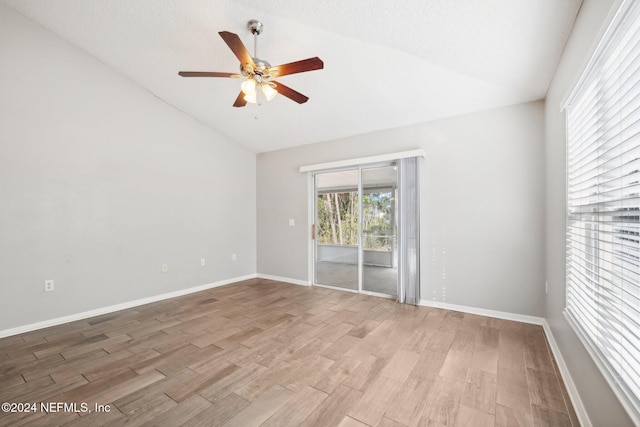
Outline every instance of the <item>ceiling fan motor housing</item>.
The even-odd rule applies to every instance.
[[[260,82],[265,81],[272,77],[269,71],[271,65],[267,61],[257,58],[252,58],[255,65],[255,70],[251,66],[247,67],[240,66],[241,71],[244,76],[249,77],[253,76],[256,80]]]

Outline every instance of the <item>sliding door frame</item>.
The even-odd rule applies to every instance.
[[[309,191],[310,208],[309,210],[311,236],[310,241],[309,273],[310,272],[309,282],[311,286],[315,286],[392,299],[396,299],[397,295],[393,295],[365,290],[363,280],[364,260],[363,199],[364,192],[363,183],[363,170],[395,166],[397,169],[399,160],[394,159],[385,161],[365,164],[359,164],[351,166],[338,168],[317,170],[309,173]],[[358,228],[357,233],[358,239],[357,262],[357,269],[358,273],[357,278],[357,289],[353,289],[316,283],[316,264],[318,247],[317,246],[317,231],[318,211],[317,207],[318,193],[316,186],[316,176],[320,174],[331,173],[342,171],[357,171]],[[397,233],[394,237],[392,234],[392,255],[394,252],[394,244],[398,238]],[[399,279],[399,270],[396,266],[396,287]],[[399,182],[399,176],[396,176],[396,184],[394,188],[398,188]],[[395,216],[396,210],[394,206],[393,212]]]
[[[354,169],[356,167],[366,166],[378,163],[398,161],[405,158],[414,157],[425,158],[425,152],[422,148],[407,151],[353,159],[303,166],[298,170],[302,173],[307,173],[308,203],[307,229],[309,233],[308,238],[308,283],[313,287],[315,280],[315,240],[312,235],[312,228],[315,223],[315,173],[323,171]],[[341,290],[347,290],[349,289],[335,288]],[[388,297],[387,295],[379,294],[384,297]]]

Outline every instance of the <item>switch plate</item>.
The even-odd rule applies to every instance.
[[[44,291],[46,292],[55,291],[54,280],[45,280],[44,285]]]
[[[288,221],[289,226],[295,226],[295,220],[293,219],[289,219],[289,223]]]
[[[232,255],[232,261],[236,261],[237,259],[237,257],[235,253],[233,254]]]
[[[205,266],[206,262],[205,258],[201,258],[201,266]]]
[[[165,273],[168,271],[168,264],[162,264],[161,270],[164,274]]]

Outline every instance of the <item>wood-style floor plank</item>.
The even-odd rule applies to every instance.
[[[496,427],[533,427],[533,419],[530,413],[515,410],[511,408],[498,404],[496,406],[496,421],[495,423]]]
[[[367,390],[359,401],[347,414],[351,417],[369,425],[376,425],[381,419],[391,404],[396,395],[400,390],[402,383],[381,375]]]
[[[201,427],[220,426],[224,424],[251,404],[234,393],[231,393],[223,398],[213,401],[209,408],[200,412],[189,420],[189,425],[193,427]]]
[[[305,386],[301,391],[297,393],[287,402],[270,416],[261,426],[265,427],[296,426],[302,423],[328,396],[328,394],[309,386]]]
[[[340,385],[337,389],[322,402],[300,425],[304,427],[327,426],[339,425],[350,409],[359,402],[363,393],[352,389],[344,385]]]
[[[399,349],[393,356],[382,371],[381,375],[399,382],[403,382],[405,381],[419,359],[420,354],[413,352]]]
[[[114,313],[0,339],[0,402],[55,402],[109,406],[109,412],[0,413],[0,426],[34,425],[109,426],[131,425],[252,426],[339,426],[378,427],[449,426],[578,426],[578,421],[541,326],[533,325],[433,308],[400,305],[391,300],[321,288],[302,287],[264,279],[253,279]]]
[[[479,370],[471,369],[467,378],[461,404],[465,405],[468,407],[477,409],[489,414],[495,414],[497,386],[497,380],[496,375]]]
[[[427,381],[414,377],[410,377],[404,382],[384,415],[385,417],[407,426],[414,425],[420,417],[424,409],[426,402],[425,397],[428,396],[430,391],[433,386],[433,382]]]
[[[276,385],[271,388],[259,396],[249,405],[223,425],[226,427],[255,427],[259,426],[291,399],[294,394],[293,392],[279,385]]]
[[[455,426],[458,427],[466,427],[470,426],[481,427],[494,427],[495,423],[495,416],[479,410],[461,404],[458,413]]]
[[[451,425],[456,425],[459,408],[465,385],[463,382],[456,381],[448,378],[440,377],[435,382],[427,399],[420,422],[423,425],[430,425],[434,424],[450,426]]]

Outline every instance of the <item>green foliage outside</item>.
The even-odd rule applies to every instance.
[[[331,193],[319,194],[317,200],[318,220],[316,226],[316,232],[318,243],[342,245],[358,245],[358,211],[357,192],[342,192],[340,193]],[[392,219],[394,202],[391,191],[363,194],[363,228],[365,237],[364,248],[368,250],[391,250],[393,225]]]

